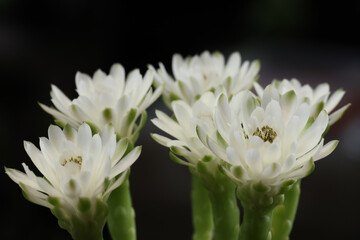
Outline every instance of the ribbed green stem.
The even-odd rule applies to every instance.
[[[132,202],[131,197],[129,185],[129,181],[127,178],[122,185],[113,191],[110,196],[108,200],[109,209],[108,222],[108,226],[113,240],[136,240],[135,212],[132,206]]]
[[[78,211],[72,212],[68,212],[68,209],[64,207],[61,203],[58,198],[49,197],[49,201],[53,206],[51,212],[57,217],[59,226],[63,229],[67,230],[74,240],[101,240],[103,239],[102,235],[108,213],[108,208],[107,204],[100,199],[96,199],[93,202],[92,199],[86,198],[80,198],[77,205]]]
[[[229,181],[222,181],[222,183],[218,185],[217,189],[209,192],[210,197],[211,201],[215,228],[213,240],[237,240],[239,232],[239,223],[240,215],[239,210],[237,205],[237,201],[235,193],[235,184]]]
[[[276,207],[273,213],[273,220],[271,230],[272,236],[272,240],[288,240],[292,229],[293,223],[296,215],[300,194],[300,181],[299,181],[293,185],[293,187],[284,193],[284,203]]]
[[[241,222],[241,227],[240,231],[239,240],[266,240],[268,239],[271,226],[272,216],[273,209],[256,208],[254,205],[250,206],[243,206],[244,210],[244,214],[242,224]]]
[[[192,174],[192,189],[191,194],[193,226],[194,228],[193,240],[211,240],[212,236],[213,228],[213,216],[212,211],[211,204],[208,191],[194,174]]]

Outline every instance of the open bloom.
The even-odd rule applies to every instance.
[[[333,151],[339,142],[335,140],[324,145],[323,134],[328,125],[328,113],[323,109],[315,120],[311,116],[311,107],[307,102],[303,102],[293,90],[281,94],[274,85],[268,85],[263,93],[262,97],[258,98],[248,91],[244,91],[236,95],[229,101],[226,95],[222,94],[218,97],[214,114],[215,127],[218,134],[216,139],[207,133],[213,131],[198,125],[198,136],[209,149],[222,160],[221,164],[226,174],[240,186],[247,186],[260,183],[276,190],[283,183],[289,181],[295,181],[306,176],[313,168],[313,162],[325,157]]]
[[[273,87],[275,87],[280,94],[284,94],[291,90],[295,91],[298,100],[301,101],[308,102],[311,107],[311,116],[316,117],[321,111],[321,110],[325,109],[329,115],[329,125],[333,124],[342,117],[343,114],[350,105],[350,103],[342,107],[333,113],[333,111],[339,103],[343,97],[346,91],[339,89],[330,96],[330,88],[328,83],[323,83],[318,85],[315,89],[311,88],[308,84],[302,85],[297,79],[293,79],[289,80],[285,79],[281,81],[275,79],[272,83]],[[260,97],[262,97],[264,90],[258,83],[254,83],[255,90]]]
[[[160,68],[157,71],[155,75],[156,84],[160,85],[164,84],[165,87],[163,95],[166,104],[171,108],[171,100],[180,99],[185,101],[191,105],[205,92],[217,89],[219,86],[223,86],[227,92],[229,96],[242,90],[251,88],[254,81],[256,80],[260,65],[258,61],[254,61],[251,63],[248,61],[241,63],[241,58],[239,52],[234,52],[229,58],[226,64],[223,55],[219,53],[210,54],[208,51],[204,51],[201,55],[197,55],[190,57],[184,59],[181,55],[177,54],[173,55],[172,64],[172,69],[174,77],[168,74],[163,64],[159,63]],[[153,66],[149,67],[155,71]]]
[[[134,143],[136,139],[140,129],[146,120],[146,116],[145,109],[149,106],[160,96],[162,89],[158,88],[153,94],[151,86],[153,81],[153,75],[151,71],[147,71],[143,78],[138,69],[136,69],[129,73],[125,82],[125,71],[121,64],[115,64],[111,67],[109,76],[100,70],[98,70],[94,73],[93,78],[85,74],[78,72],[75,77],[76,90],[79,95],[76,99],[72,100],[68,99],[56,86],[52,86],[51,99],[57,110],[41,104],[41,106],[45,111],[54,116],[57,122],[63,124],[69,124],[77,129],[85,121],[98,130],[102,129],[105,124],[112,123],[118,136],[127,138]],[[135,123],[137,119],[143,113],[143,117],[138,126]]]
[[[48,132],[49,138],[44,137],[40,138],[40,150],[29,142],[24,142],[25,149],[34,164],[44,177],[38,177],[32,172],[24,162],[23,165],[25,173],[14,169],[6,168],[6,172],[13,181],[19,184],[28,200],[34,203],[50,208],[59,219],[59,224],[63,223],[62,227],[66,229],[75,237],[74,231],[92,231],[78,229],[72,225],[72,221],[77,218],[80,218],[80,222],[93,222],[100,221],[92,227],[104,225],[107,214],[107,208],[98,206],[106,205],[106,201],[112,191],[124,181],[127,171],[139,156],[142,148],[136,147],[124,157],[128,143],[125,138],[121,139],[117,144],[116,139],[116,135],[113,128],[107,125],[103,129],[101,137],[98,133],[93,136],[90,127],[86,124],[82,124],[77,131],[68,125],[62,130],[56,126],[50,126]]]

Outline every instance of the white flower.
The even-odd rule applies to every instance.
[[[127,137],[134,143],[140,129],[146,120],[146,116],[145,109],[155,101],[160,96],[162,89],[158,88],[153,95],[151,86],[153,81],[153,75],[151,71],[147,71],[143,79],[138,69],[136,69],[129,73],[125,82],[125,71],[121,64],[114,64],[111,68],[109,76],[100,70],[98,70],[94,73],[93,78],[85,74],[78,72],[75,77],[76,90],[79,95],[76,99],[72,100],[68,99],[56,86],[52,85],[52,89],[51,93],[52,101],[57,110],[40,104],[45,111],[54,116],[57,122],[64,125],[69,124],[77,129],[85,121],[98,130],[102,129],[105,124],[112,123],[117,134],[121,137]],[[134,123],[142,113],[142,119],[138,126]]]
[[[99,133],[93,136],[90,127],[86,124],[82,124],[77,131],[68,125],[62,130],[56,126],[50,126],[48,131],[49,139],[44,137],[40,138],[40,150],[31,143],[25,141],[24,146],[27,153],[43,177],[36,176],[28,167],[24,162],[23,165],[25,173],[14,169],[6,168],[6,172],[13,181],[20,185],[27,199],[34,203],[47,207],[53,210],[56,209],[54,213],[62,222],[70,222],[75,218],[80,218],[85,210],[85,220],[90,218],[93,222],[100,215],[104,215],[104,222],[107,214],[103,212],[98,212],[98,202],[105,204],[107,199],[112,191],[122,183],[126,176],[129,168],[137,159],[141,151],[141,147],[136,147],[124,157],[124,154],[128,146],[128,142],[125,138],[121,139],[117,144],[116,139],[116,135],[113,128],[109,126],[105,126],[100,137]]]
[[[243,91],[236,95],[229,101],[226,95],[222,94],[218,97],[214,114],[215,127],[219,135],[216,139],[207,133],[215,130],[205,128],[199,124],[198,131],[198,136],[207,147],[223,161],[224,172],[240,186],[247,186],[260,183],[275,189],[288,180],[295,181],[306,176],[313,168],[313,162],[325,157],[333,151],[339,142],[335,140],[324,145],[323,134],[328,125],[328,113],[323,109],[315,120],[311,117],[311,107],[307,102],[303,102],[293,90],[281,94],[274,85],[268,85],[264,91],[261,98],[256,98],[250,91]]]
[[[260,65],[258,61],[254,61],[250,63],[247,61],[241,64],[241,58],[239,52],[234,52],[229,58],[226,64],[225,63],[223,54],[217,53],[211,54],[207,51],[204,51],[201,55],[197,55],[184,59],[181,55],[177,54],[174,55],[172,61],[172,69],[174,78],[168,74],[163,64],[159,64],[160,67],[155,75],[156,84],[164,84],[165,88],[163,93],[165,103],[170,107],[171,101],[178,99],[184,100],[191,105],[205,92],[215,90],[220,87],[224,87],[228,94],[230,96],[242,90],[251,88],[254,81],[256,80]],[[155,71],[154,66],[149,66],[149,68]]]
[[[156,111],[157,118],[151,120],[152,122],[163,131],[170,135],[173,139],[157,134],[152,134],[152,137],[159,143],[164,146],[169,147],[172,152],[171,157],[177,163],[193,167],[196,167],[199,161],[205,158],[214,156],[214,154],[201,143],[197,136],[196,129],[196,125],[201,125],[205,128],[215,129],[213,125],[214,125],[212,118],[216,98],[212,92],[206,92],[190,107],[185,101],[179,100],[171,102],[174,113],[175,120],[164,113],[160,111]],[[176,155],[184,157],[187,161],[177,158]]]
[[[315,89],[311,88],[308,84],[302,85],[297,79],[293,79],[289,80],[285,79],[281,81],[275,79],[272,84],[277,90],[280,94],[284,94],[291,90],[295,91],[297,97],[300,101],[304,101],[309,103],[311,107],[311,116],[316,117],[321,111],[321,110],[325,109],[329,115],[329,125],[333,124],[341,118],[343,114],[347,109],[351,105],[349,104],[344,106],[334,112],[333,111],[339,103],[343,97],[346,91],[339,89],[330,96],[330,89],[328,83],[323,83],[318,85]],[[261,98],[263,94],[263,89],[258,83],[254,83],[255,90]]]

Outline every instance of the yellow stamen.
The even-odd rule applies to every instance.
[[[256,130],[253,134],[253,136],[257,136],[261,138],[264,142],[269,141],[271,144],[275,138],[276,138],[277,134],[272,128],[267,125],[261,128],[261,131],[258,127]]]
[[[63,166],[65,166],[68,162],[72,162],[78,164],[81,169],[82,161],[82,157],[80,156],[76,156],[78,157],[71,157],[71,158],[67,160],[68,159],[64,159],[62,163],[60,164]]]

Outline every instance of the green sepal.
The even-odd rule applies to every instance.
[[[315,165],[312,157],[308,162],[307,164],[311,165],[310,169],[309,170],[304,176],[303,178],[304,178],[310,175],[315,169]]]
[[[170,93],[169,96],[169,100],[170,102],[178,100],[180,100],[180,97],[173,93]]]
[[[92,134],[93,135],[94,135],[100,132],[100,129],[93,123],[87,121],[86,124],[88,124],[91,130]]]
[[[192,166],[192,165],[178,157],[172,152],[169,152],[169,154],[170,160],[171,160],[176,163],[182,165],[188,166]]]
[[[106,108],[102,111],[102,115],[105,121],[108,123],[112,122],[113,118],[113,110],[110,108]]]
[[[300,134],[300,136],[315,122],[315,118],[311,116],[308,118],[308,120],[304,128]]]
[[[54,120],[55,124],[61,128],[65,128],[63,127],[67,124],[59,120],[55,119]]]
[[[47,199],[48,202],[55,207],[59,207],[61,206],[61,202],[59,198],[57,197],[55,197],[49,196]]]
[[[314,118],[318,117],[318,116],[323,109],[324,109],[325,105],[325,104],[324,102],[320,102],[316,104],[313,115]]]
[[[240,166],[234,166],[230,168],[231,173],[238,179],[241,179],[243,177],[244,173],[244,169]]]
[[[77,206],[78,210],[82,213],[88,212],[89,211],[91,207],[91,203],[89,198],[79,198],[78,204]]]
[[[328,124],[322,135],[322,138],[324,138],[324,137],[330,129],[330,125]]]
[[[134,123],[137,112],[137,109],[133,108],[129,111],[129,112],[126,118],[126,124],[129,126],[133,124]]]
[[[67,124],[63,127],[63,131],[67,139],[70,140],[74,139],[75,135],[75,131],[73,127],[71,125]]]
[[[261,183],[256,183],[252,185],[253,190],[255,190],[257,192],[261,193],[265,193],[269,192],[271,188],[268,186],[267,186],[260,182]]]
[[[132,136],[130,138],[133,143],[135,143],[140,133],[140,131],[144,126],[147,120],[147,113],[145,110],[141,115],[140,121],[138,125],[135,126],[134,131],[132,134]]]
[[[229,145],[228,144],[217,130],[216,132],[217,142],[220,143],[221,146],[225,148]]]

